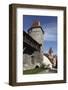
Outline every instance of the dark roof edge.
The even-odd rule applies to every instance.
[[[44,35],[44,32],[41,26],[35,26],[37,27],[32,27],[28,29],[28,32],[34,28],[41,28],[41,29]]]

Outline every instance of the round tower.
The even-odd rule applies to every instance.
[[[43,36],[44,32],[40,24],[40,21],[35,21],[31,24],[33,25],[28,29],[28,34],[36,41],[40,44],[42,45],[43,41]]]

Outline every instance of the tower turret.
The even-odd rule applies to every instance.
[[[28,34],[35,40],[40,44],[42,45],[43,41],[43,36],[44,32],[41,26],[40,21],[35,21],[31,24],[33,25],[28,29]]]

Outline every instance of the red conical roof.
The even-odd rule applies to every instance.
[[[40,26],[40,21],[36,20],[34,22],[33,20],[32,27]]]

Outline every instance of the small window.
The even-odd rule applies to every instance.
[[[35,64],[34,57],[35,56],[31,56],[31,63],[34,64]]]

